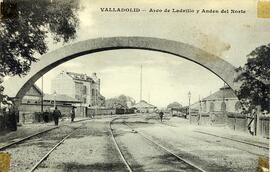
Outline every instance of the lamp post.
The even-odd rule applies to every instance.
[[[188,95],[189,101],[188,112],[190,124],[191,124],[191,119],[190,108],[190,104],[191,92],[189,90]]]

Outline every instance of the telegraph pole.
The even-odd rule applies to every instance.
[[[43,92],[43,75],[41,78],[41,91],[42,89],[41,96],[41,113],[43,113],[43,95],[44,97]]]
[[[54,91],[54,110],[56,107],[56,91]]]
[[[199,126],[201,123],[201,117],[202,119],[201,112],[201,99],[199,94]]]
[[[191,92],[189,90],[188,95],[189,102],[188,107],[188,109],[189,121],[191,125],[191,119],[190,106]]]
[[[141,64],[141,68],[140,79],[140,102],[142,99],[142,66]]]

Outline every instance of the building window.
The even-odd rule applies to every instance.
[[[83,98],[83,103],[86,103],[86,98]]]
[[[75,95],[75,99],[80,100],[81,100],[81,96],[79,95]]]
[[[95,89],[92,89],[92,96],[95,96]]]
[[[208,111],[213,112],[214,110],[215,106],[214,102],[211,102],[210,105],[210,110]]]
[[[87,94],[87,88],[84,84],[83,89],[83,91],[82,89],[83,94]]]
[[[223,102],[221,104],[221,111],[224,111],[222,112],[226,111],[226,104],[227,103]]]
[[[237,101],[235,105],[235,110],[236,112],[240,112],[242,108],[242,106],[240,102],[241,101]]]

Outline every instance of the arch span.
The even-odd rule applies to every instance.
[[[104,38],[91,39],[75,43],[58,49],[44,55],[40,57],[40,59],[37,63],[33,63],[29,72],[26,76],[22,77],[15,76],[5,81],[3,84],[5,87],[4,93],[11,97],[21,99],[30,88],[39,78],[50,70],[61,64],[65,62],[73,59],[80,56],[97,52],[110,50],[121,49],[139,49],[155,51],[171,54],[194,62],[206,68],[215,74],[228,84],[232,89],[236,89],[236,85],[234,85],[235,67],[229,63],[218,57],[214,55],[195,47],[181,42],[170,40],[157,38],[147,37],[110,37]]]

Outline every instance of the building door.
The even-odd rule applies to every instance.
[[[226,104],[227,103],[223,102],[221,104],[221,111],[224,112],[226,111]]]

